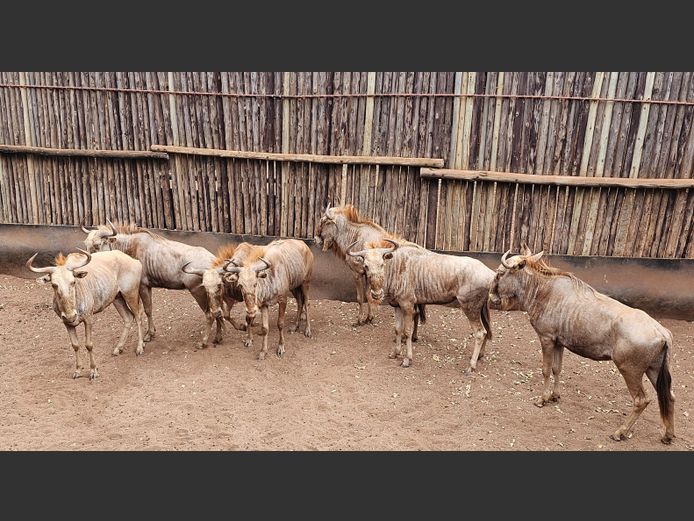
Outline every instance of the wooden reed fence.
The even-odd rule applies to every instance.
[[[0,73],[0,220],[5,223],[92,224],[111,219],[131,220],[148,227],[311,238],[323,206],[348,201],[382,225],[428,247],[445,250],[502,252],[527,240],[531,247],[558,254],[672,258],[694,258],[694,134],[694,79],[689,72],[627,73],[501,73],[392,73],[28,73]]]

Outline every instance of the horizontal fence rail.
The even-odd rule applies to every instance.
[[[566,186],[599,187],[648,188],[673,189],[683,189],[694,188],[694,179],[658,179],[587,177],[524,174],[507,172],[423,168],[419,171],[422,177],[444,179],[498,182],[543,185]]]
[[[168,154],[162,152],[148,151],[116,150],[102,150],[51,148],[27,146],[5,145],[0,145],[0,153],[9,154],[30,154],[59,157],[81,157],[104,158],[134,159],[141,158],[160,159],[169,160]]]
[[[411,166],[432,166],[441,167],[445,164],[443,159],[429,158],[414,158],[371,156],[340,156],[309,154],[295,154],[260,152],[236,151],[216,149],[210,149],[156,145],[152,145],[151,150],[157,152],[173,153],[193,155],[245,159],[255,159],[269,161],[281,161],[332,164],[392,165]]]

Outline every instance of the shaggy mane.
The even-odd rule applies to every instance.
[[[420,249],[424,249],[423,247],[415,243],[408,241],[398,234],[390,233],[387,233],[382,240],[378,241],[370,241],[364,244],[365,248],[389,248],[393,245],[384,239],[389,239],[399,244],[400,247],[406,246]]]
[[[66,264],[67,259],[61,251],[54,259],[56,267],[57,266],[62,266]]]
[[[144,233],[148,234],[156,239],[164,239],[163,237],[148,229],[143,227],[138,226],[136,223],[130,222],[125,223],[118,221],[113,221],[114,227],[116,231],[120,234],[127,235],[131,235],[139,233]],[[108,225],[104,226],[109,229]]]
[[[333,212],[343,215],[347,220],[353,223],[358,224],[364,224],[374,226],[380,229],[383,229],[373,221],[360,215],[357,209],[351,204],[347,204],[340,207],[333,208]]]
[[[221,246],[218,250],[217,255],[212,264],[213,268],[221,267],[225,262],[233,256],[237,248],[237,244],[232,243]]]
[[[565,277],[569,278],[577,289],[581,289],[592,292],[593,294],[597,294],[596,290],[591,286],[574,275],[573,273],[561,270],[555,267],[550,266],[543,258],[537,261],[531,261],[530,259],[526,259],[526,266],[530,267],[535,272],[546,277]]]

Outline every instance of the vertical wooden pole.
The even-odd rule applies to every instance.
[[[369,155],[371,152],[371,147],[373,123],[374,101],[376,78],[376,72],[368,72],[367,77],[367,94],[369,95],[366,100],[363,143],[362,152],[363,155]]]
[[[287,225],[288,227],[287,214],[289,193],[288,182],[288,166],[287,162],[281,162],[281,207],[280,236],[284,237],[288,236]],[[289,153],[290,147],[290,99],[285,97],[282,103],[282,153]],[[290,94],[290,72],[284,72],[282,78],[282,93],[286,96]]]
[[[650,108],[650,103],[642,103],[639,125],[629,174],[630,179],[638,177],[645,135],[648,124],[648,119]],[[646,76],[645,89],[642,100],[650,100],[652,93],[656,72],[649,72]]]
[[[38,199],[36,190],[34,158],[30,153],[26,157],[28,172],[29,183],[32,211],[32,223],[39,223],[38,208]],[[28,96],[26,88],[21,88],[20,93],[22,101],[23,109],[24,132],[25,142],[28,147],[34,145],[31,130],[31,122],[29,116]],[[26,76],[24,72],[19,72],[19,79],[21,84],[27,84],[26,80]]]
[[[500,126],[502,103],[501,98],[495,98],[495,111],[492,140],[492,146],[490,168],[493,172],[496,168]],[[496,94],[499,96],[503,93],[504,77],[504,72],[499,72],[497,82]]]

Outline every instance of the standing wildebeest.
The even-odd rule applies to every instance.
[[[91,231],[82,226],[82,230],[88,234],[84,242],[87,250],[93,252],[117,249],[141,261],[143,266],[140,294],[145,312],[148,318],[148,329],[143,341],[149,341],[154,337],[156,329],[152,317],[152,288],[188,289],[209,321],[210,313],[205,289],[201,283],[201,276],[194,274],[182,274],[182,266],[192,264],[189,269],[207,269],[215,259],[214,254],[202,247],[192,246],[165,238],[144,228],[132,224],[124,225],[115,225],[108,220],[108,226],[103,225]],[[223,317],[213,318],[218,323],[214,343],[221,343],[223,331]]]
[[[188,263],[182,267],[182,271],[202,277],[202,284],[206,292],[207,300],[210,313],[206,314],[206,328],[202,342],[202,348],[207,347],[213,323],[215,319],[222,317],[231,323],[235,329],[245,331],[246,327],[244,323],[239,323],[230,315],[234,304],[243,300],[240,290],[233,284],[227,283],[223,280],[224,266],[228,259],[234,257],[238,259],[244,259],[254,246],[247,243],[231,244],[220,247],[217,256],[210,267],[206,269],[195,269],[186,267]]]
[[[279,331],[279,343],[276,356],[281,357],[285,351],[283,330],[288,294],[292,293],[297,300],[297,323],[290,331],[299,329],[301,320],[304,322],[304,335],[311,338],[310,320],[308,314],[308,294],[313,266],[313,255],[309,248],[303,241],[292,239],[282,239],[273,242],[266,246],[255,246],[239,267],[239,260],[232,258],[224,269],[230,274],[226,276],[227,281],[238,286],[244,300],[247,314],[246,318],[247,334],[246,347],[252,346],[251,327],[260,308],[262,319],[262,328],[260,334],[263,338],[263,347],[258,357],[261,361],[267,355],[269,323],[268,306],[279,303],[279,309],[277,326]]]
[[[338,207],[327,207],[320,220],[317,232],[314,240],[317,246],[321,246],[324,252],[331,250],[347,264],[354,279],[359,307],[356,325],[362,325],[373,321],[373,314],[371,304],[371,300],[368,295],[368,279],[364,271],[364,266],[353,257],[346,255],[350,245],[362,250],[367,242],[376,242],[390,236],[389,232],[371,220],[361,217],[353,205],[349,204]],[[417,341],[418,321],[425,323],[425,305],[417,305],[415,310],[413,340]],[[363,315],[366,306],[366,316]]]
[[[143,340],[139,314],[139,286],[142,274],[142,263],[119,251],[90,254],[82,249],[83,254],[73,253],[65,257],[61,254],[55,259],[56,265],[38,268],[31,264],[38,254],[34,254],[25,265],[33,272],[46,274],[37,280],[51,283],[54,291],[53,309],[60,316],[68,332],[75,355],[76,368],[72,378],[79,377],[81,368],[78,355],[79,343],[76,328],[82,321],[85,326],[85,346],[89,354],[90,364],[90,379],[96,378],[98,374],[92,351],[93,347],[92,336],[93,315],[100,312],[113,303],[124,322],[124,328],[117,345],[114,349],[113,355],[120,354],[134,321],[137,326],[138,336],[137,355],[143,354]]]
[[[483,355],[486,342],[492,335],[489,319],[488,297],[489,287],[495,273],[478,260],[468,257],[434,253],[416,244],[388,235],[382,241],[366,243],[364,249],[354,252],[352,244],[346,252],[361,263],[368,279],[371,290],[371,297],[378,302],[385,301],[395,307],[396,338],[394,349],[389,358],[397,358],[401,351],[401,340],[404,331],[407,352],[401,366],[408,367],[412,359],[412,334],[413,318],[416,304],[431,304],[460,306],[472,326],[475,342],[469,370],[476,368],[478,358]]]
[[[548,266],[541,258],[544,252],[534,255],[523,245],[523,254],[508,257],[510,250],[504,254],[490,290],[490,301],[504,309],[516,308],[526,311],[532,325],[539,337],[543,354],[544,390],[535,403],[540,407],[559,398],[559,378],[564,348],[592,360],[613,360],[623,377],[634,401],[632,413],[610,438],[619,441],[628,436],[635,422],[650,401],[646,398],[642,382],[644,372],[656,390],[662,419],[666,430],[661,442],[669,444],[674,437],[674,395],[671,389],[671,376],[668,365],[668,351],[673,345],[671,332],[644,312],[625,305],[597,291],[571,274]],[[554,387],[550,387],[550,373],[554,375]]]

